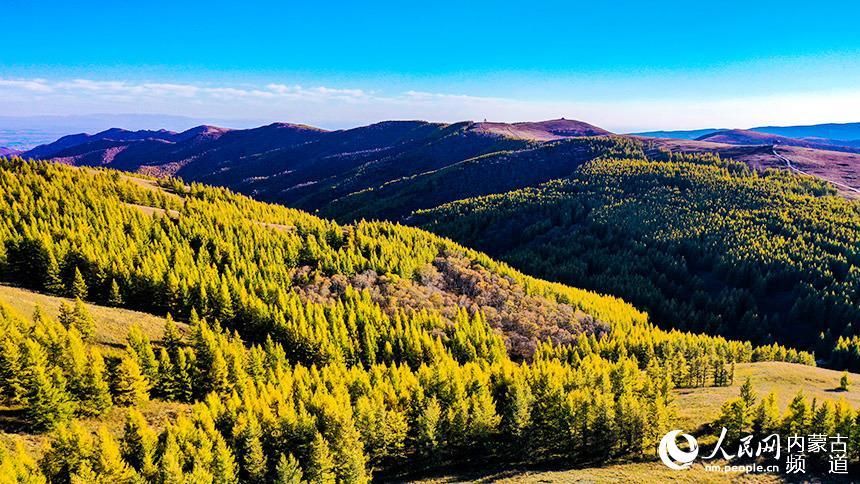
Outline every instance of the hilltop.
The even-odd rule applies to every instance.
[[[572,137],[595,136],[601,136],[612,135],[609,131],[581,121],[561,119],[536,122],[503,123],[495,122],[488,122],[476,123],[473,129],[477,131],[496,134],[501,136],[539,141],[549,141]]]
[[[706,141],[716,143],[720,143],[738,145],[777,145],[794,146],[835,151],[860,152],[860,148],[849,146],[837,140],[829,140],[821,138],[809,139],[810,138],[799,139],[751,130],[722,130],[706,134],[695,139],[698,141]]]

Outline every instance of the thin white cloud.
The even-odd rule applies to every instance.
[[[4,79],[0,78],[0,89],[6,88],[9,89],[19,89],[25,91],[44,93],[53,91],[51,87],[44,79],[21,80],[15,79]]]
[[[255,85],[226,85],[81,79],[61,80],[0,78],[0,113],[7,115],[112,113],[169,114],[201,118],[278,120],[314,124],[325,127],[342,127],[392,119],[422,119],[440,121],[480,120],[511,121],[534,120],[564,117],[583,120],[617,132],[652,129],[675,129],[709,127],[748,127],[767,124],[794,124],[860,121],[860,89],[839,91],[790,93],[768,96],[742,96],[720,99],[684,99],[674,98],[638,100],[532,100],[413,90],[389,93],[360,89],[278,83]]]

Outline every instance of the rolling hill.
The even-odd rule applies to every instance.
[[[225,186],[258,199],[323,213],[347,222],[361,217],[400,219],[413,210],[463,198],[530,186],[571,172],[583,159],[581,154],[568,154],[557,146],[562,141],[611,136],[608,131],[583,122],[563,118],[540,122],[500,123],[494,122],[441,124],[418,121],[391,121],[346,130],[328,131],[303,125],[279,123],[251,129],[229,130],[204,125],[181,132],[162,130],[129,131],[113,129],[92,135],[70,135],[22,154],[25,158],[50,159],[72,165],[109,167],[159,176],[175,175],[189,181]],[[690,153],[713,151],[756,167],[788,168],[783,158],[798,154],[797,170],[843,185],[839,191],[848,197],[857,197],[860,168],[852,153],[860,149],[851,142],[817,138],[790,138],[753,130],[703,130],[686,132],[656,132],[641,136],[614,136],[643,143],[646,156],[660,159],[666,151]],[[843,126],[834,130],[850,134],[850,127]],[[500,184],[502,170],[511,181]],[[773,153],[773,145],[782,150],[781,157]],[[455,176],[465,169],[467,174],[461,180]],[[459,197],[453,185],[466,192]],[[412,189],[422,197],[408,195]],[[480,177],[469,181],[468,176]]]
[[[818,358],[827,358],[838,336],[854,334],[860,298],[856,279],[860,265],[856,249],[860,234],[860,212],[856,203],[832,196],[834,190],[810,178],[772,171],[762,174],[738,163],[703,155],[679,155],[664,161],[598,159],[584,165],[570,177],[533,188],[454,202],[413,215],[408,222],[472,245],[525,271],[546,278],[619,295],[646,310],[658,322],[667,326],[714,333],[766,343],[774,340],[817,351]]]
[[[320,214],[344,221],[379,218],[399,221],[416,210],[430,208],[446,203],[465,198],[502,192],[536,185],[554,179],[571,175],[581,164],[598,157],[609,156],[634,158],[643,156],[640,144],[619,137],[587,137],[546,142],[534,148],[515,151],[504,151],[480,156],[416,175],[390,181],[377,188],[371,188],[336,199],[321,209]]]
[[[643,314],[619,299],[529,277],[484,255],[418,229],[382,222],[339,225],[293,209],[258,202],[221,188],[135,177],[115,171],[15,160],[0,161],[0,280],[28,289],[1,287],[0,298],[26,313],[37,303],[48,307],[29,316],[0,303],[0,470],[18,480],[89,481],[108,475],[119,481],[142,479],[172,482],[185,479],[260,482],[302,475],[311,480],[366,482],[371,476],[395,480],[409,473],[468,462],[475,456],[498,465],[556,460],[577,463],[643,453],[671,424],[670,389],[730,385],[736,364],[769,360],[814,364],[811,354],[777,346],[761,347],[717,337],[656,329]],[[116,313],[151,328],[147,331],[109,322]],[[173,316],[154,323],[128,309]],[[41,451],[15,443],[42,441]],[[66,295],[75,303],[60,305],[57,295]],[[189,322],[184,334],[172,318]],[[584,423],[603,420],[599,429]],[[121,330],[128,328],[123,349]]]
[[[750,128],[742,131],[750,131],[790,138],[805,140],[820,140],[825,143],[834,144],[842,144],[848,146],[856,146],[860,136],[860,123],[830,123],[826,124],[795,126],[767,126]],[[706,128],[694,130],[668,130],[631,133],[638,136],[677,139],[696,139],[720,131],[731,131],[728,129]]]
[[[742,162],[756,170],[761,171],[769,169],[790,170],[786,164],[785,158],[790,160],[793,167],[806,174],[834,183],[839,194],[848,198],[857,199],[860,194],[860,154],[847,152],[808,148],[798,146],[765,144],[743,145],[692,140],[635,137],[644,144],[646,156],[651,159],[667,159],[666,153],[703,154],[714,153],[725,159],[730,159]]]
[[[749,379],[759,398],[774,391],[779,409],[787,409],[792,398],[800,392],[820,402],[844,400],[852,406],[860,405],[860,390],[837,391],[842,373],[825,369],[779,362],[760,362],[738,365],[734,384],[726,386],[691,389],[677,389],[672,392],[678,408],[677,428],[693,432],[709,450],[713,444],[713,429],[698,429],[701,422],[714,422],[719,418],[722,403],[739,394],[742,385]],[[421,483],[472,482],[534,483],[559,482],[624,482],[648,484],[654,482],[725,483],[785,483],[785,477],[767,473],[721,472],[707,471],[699,461],[689,470],[682,472],[671,470],[650,455],[646,455],[639,459],[605,463],[599,466],[569,469],[562,465],[548,466],[524,466],[514,469],[509,468],[472,470],[459,473],[449,473],[422,479]],[[839,480],[829,475],[826,482],[850,482],[850,478]],[[860,374],[854,373],[848,375],[851,381],[860,382]]]
[[[111,130],[93,136],[77,135],[64,138],[54,144],[42,146],[23,154],[24,158],[51,159],[72,165],[101,166],[160,175],[176,175],[188,180],[228,186],[261,199],[282,201],[301,208],[316,209],[338,196],[361,190],[395,178],[412,175],[489,152],[526,147],[531,141],[506,138],[485,129],[477,129],[471,122],[450,125],[406,121],[381,123],[349,130],[330,132],[305,126],[279,123],[248,130],[224,130],[203,126],[181,133],[165,132],[119,132]]]
[[[630,133],[631,136],[637,136],[649,138],[660,138],[686,140],[694,140],[703,136],[706,136],[718,131],[725,131],[724,129],[710,128],[703,128],[705,129],[687,130],[666,130]]]
[[[769,126],[754,128],[751,130],[794,138],[812,138],[845,141],[855,141],[860,140],[860,123],[829,123],[825,124],[796,126]]]
[[[806,138],[802,139],[792,138],[769,133],[765,133],[753,130],[720,130],[696,138],[697,141],[702,141],[738,145],[764,145],[797,146],[801,147],[834,151],[860,152],[860,148],[855,147],[843,144],[839,141],[835,140],[828,140],[820,138],[810,139]]]
[[[474,129],[478,131],[490,133],[506,137],[542,141],[549,141],[572,137],[595,136],[604,136],[611,135],[611,132],[584,122],[562,118],[560,119],[537,122],[504,123],[490,122],[476,123]]]

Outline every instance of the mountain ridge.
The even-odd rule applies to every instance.
[[[372,213],[368,208],[354,209],[359,200],[387,193],[392,196],[396,186],[417,186],[425,180],[462,186],[465,179],[443,178],[454,173],[453,167],[472,159],[479,167],[468,165],[471,174],[484,173],[465,188],[471,196],[490,194],[482,185],[499,187],[504,190],[521,188],[569,174],[582,160],[565,155],[563,150],[544,149],[544,158],[534,158],[531,164],[521,162],[506,177],[522,181],[520,186],[497,182],[503,169],[512,170],[516,164],[499,164],[493,161],[506,152],[522,152],[521,158],[528,158],[528,150],[568,140],[606,137],[643,143],[646,156],[659,159],[669,152],[693,153],[712,152],[744,162],[757,169],[772,168],[789,169],[784,160],[774,154],[772,146],[780,146],[786,156],[797,155],[796,168],[821,178],[854,187],[860,184],[860,165],[853,153],[860,152],[860,145],[829,140],[788,138],[749,130],[708,130],[684,133],[681,139],[620,135],[582,121],[563,118],[543,121],[510,123],[465,121],[454,123],[438,123],[416,120],[384,121],[365,126],[331,131],[302,124],[275,123],[248,129],[227,129],[204,124],[184,131],[110,129],[91,135],[69,135],[21,154],[24,158],[49,159],[72,165],[105,166],[155,176],[178,176],[186,180],[224,186],[265,201],[276,202],[311,211],[324,210],[329,215],[345,221],[358,216],[374,218],[391,216],[398,219],[409,214],[406,208],[427,210],[430,199],[419,204],[398,195],[400,208]],[[442,195],[434,189],[430,198],[440,203],[453,202],[455,194]],[[349,214],[336,212],[332,205],[349,208]],[[846,196],[856,197],[855,191],[843,190]],[[380,199],[368,204],[382,208]],[[614,151],[607,146],[606,156]],[[697,133],[697,139],[687,139]]]
[[[804,138],[793,138],[780,135],[753,130],[731,129],[733,130],[721,130],[706,134],[697,138],[696,141],[705,141],[738,145],[783,145],[835,151],[860,152],[860,148],[842,144],[839,141],[821,138],[812,139]]]

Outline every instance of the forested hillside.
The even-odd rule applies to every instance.
[[[481,249],[529,273],[557,281],[615,294],[648,311],[653,320],[665,326],[742,338],[761,343],[776,341],[809,349],[838,366],[858,367],[857,338],[838,341],[838,352],[830,354],[838,338],[857,335],[860,311],[860,205],[832,195],[834,189],[814,179],[776,171],[756,172],[742,164],[707,156],[672,156],[668,161],[600,160],[586,164],[572,176],[535,188],[457,202],[417,214],[411,222]]]
[[[46,431],[46,448],[26,449],[15,436],[4,435],[0,463],[3,475],[30,482],[126,482],[141,478],[155,482],[298,482],[364,482],[372,475],[393,476],[472,459],[506,463],[561,459],[571,464],[644,453],[672,424],[671,388],[731,384],[736,362],[776,360],[813,364],[812,355],[777,346],[759,347],[723,338],[657,330],[642,314],[620,300],[527,277],[483,255],[418,229],[387,223],[335,224],[292,209],[256,202],[223,189],[130,177],[117,172],[13,160],[0,160],[0,278],[42,292],[171,315],[157,344],[136,327],[128,332],[126,348],[108,352],[92,342],[96,321],[81,301],[62,309],[56,321],[40,310],[30,317],[0,306],[0,404],[22,417],[15,431],[27,435]],[[152,401],[194,403],[188,415],[165,423],[148,422],[138,408]],[[114,407],[130,407],[123,425],[100,417]],[[173,318],[190,323],[189,335],[179,332]]]
[[[530,186],[569,175],[584,162],[599,157],[623,157],[640,158],[644,156],[641,145],[635,141],[619,137],[583,137],[544,143],[534,148],[515,151],[504,151],[480,156],[410,177],[395,179],[377,188],[370,188],[338,199],[320,209],[321,214],[343,221],[366,219],[378,219],[399,220],[416,210],[430,208],[449,202],[471,197],[503,192]]]
[[[161,176],[179,176],[186,180],[228,187],[263,200],[279,202],[313,211],[338,197],[380,185],[388,181],[433,170],[473,157],[504,150],[518,150],[535,145],[534,140],[506,137],[470,122],[444,124],[419,121],[391,121],[339,131],[328,131],[303,125],[277,123],[248,130],[229,130],[203,125],[184,132],[108,130],[94,135],[71,135],[23,154],[24,158],[48,159],[79,166],[103,166]]]

